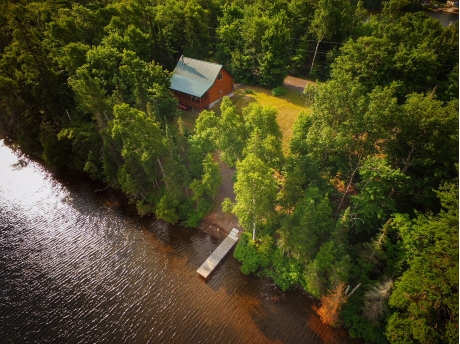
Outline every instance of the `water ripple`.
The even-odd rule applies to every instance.
[[[289,293],[285,302],[275,303],[268,300],[266,295],[274,295],[267,282],[254,277],[242,275],[234,258],[229,255],[207,283],[197,276],[196,269],[221,242],[197,230],[171,226],[161,221],[136,217],[124,211],[115,193],[110,190],[94,193],[100,186],[89,180],[64,175],[54,176],[38,164],[16,156],[0,142],[0,266],[0,342],[81,343],[107,342],[132,343],[352,343],[342,332],[323,326],[312,308],[314,301],[299,293]]]

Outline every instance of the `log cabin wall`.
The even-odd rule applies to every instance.
[[[180,104],[190,107],[194,110],[196,110],[200,111],[208,107],[210,103],[208,93],[206,92],[201,98],[192,96],[178,91],[174,91],[174,94]]]
[[[231,76],[223,67],[219,73],[223,76],[219,81],[219,76],[218,76],[209,90],[205,94],[207,94],[209,99],[208,105],[228,94],[232,93],[233,89],[233,80]]]
[[[212,86],[209,89],[201,98],[192,96],[183,92],[175,91],[174,92],[175,97],[177,98],[180,104],[190,107],[194,110],[200,111],[209,107],[210,104],[220,99],[224,96],[232,93],[233,89],[233,81],[232,77],[226,70],[222,68],[219,74],[221,74],[221,77],[218,75]]]

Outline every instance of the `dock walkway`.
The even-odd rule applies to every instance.
[[[234,227],[229,234],[219,246],[215,250],[209,257],[200,267],[197,271],[201,276],[207,279],[208,277],[219,263],[236,243],[238,239],[238,235],[239,231]]]

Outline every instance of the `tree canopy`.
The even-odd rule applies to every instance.
[[[458,83],[459,40],[458,23],[445,27],[420,11],[421,1],[282,0],[272,1],[172,0],[60,1],[30,0],[0,2],[0,134],[17,142],[24,152],[40,158],[53,169],[74,168],[123,191],[135,205],[140,215],[152,214],[166,221],[195,228],[214,205],[221,179],[219,165],[222,161],[235,169],[235,201],[224,200],[224,211],[236,213],[244,232],[234,252],[243,272],[271,278],[280,289],[300,288],[322,301],[318,314],[330,326],[346,326],[351,336],[378,343],[458,343],[458,163],[459,150]],[[193,129],[185,126],[179,115],[178,104],[169,89],[172,69],[182,54],[223,64],[237,81],[272,88],[280,86],[287,75],[308,76],[319,81],[303,91],[309,111],[301,111],[293,128],[288,152],[282,151],[282,137],[275,108],[253,103],[240,110],[225,96],[218,111],[201,111]],[[384,8],[381,13],[366,18],[365,8]]]

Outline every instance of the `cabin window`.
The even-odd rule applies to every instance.
[[[197,102],[199,102],[199,97],[193,96],[192,97],[192,101]]]
[[[223,78],[223,77],[222,73],[219,73],[218,76],[218,80],[222,80]]]

